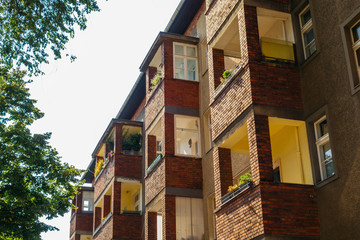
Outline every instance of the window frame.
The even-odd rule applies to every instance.
[[[197,45],[187,44],[177,42],[173,42],[173,78],[176,79],[185,80],[190,81],[199,82],[199,73],[198,52]],[[184,78],[178,78],[175,76],[176,72],[176,68],[175,61],[176,57],[185,59],[184,60]],[[196,65],[195,72],[195,80],[192,80],[188,78],[188,74],[187,70],[188,66],[187,65],[187,61],[188,59],[195,60]],[[196,56],[194,57],[186,56],[186,47],[194,47]],[[183,46],[184,48],[184,55],[177,55],[175,52],[175,47],[176,45]]]
[[[332,148],[330,140],[329,130],[326,134],[322,135],[320,135],[320,124],[325,120],[327,121],[327,125],[329,129],[328,123],[328,120],[326,116],[327,115],[325,115],[320,118],[314,123],[315,138],[315,142],[317,153],[319,167],[321,180],[322,181],[326,180],[334,176],[336,172],[335,167],[334,161]],[[326,173],[324,173],[323,166],[325,166],[327,160],[328,161],[330,160],[332,165],[333,165],[334,172],[331,176],[326,176]],[[323,151],[321,147],[328,143],[330,145],[331,157],[330,159],[323,159]]]
[[[299,25],[301,34],[302,46],[304,55],[304,59],[306,60],[308,59],[315,54],[318,49],[316,44],[316,40],[315,33],[313,26],[313,19],[312,12],[310,7],[310,3],[308,3],[300,12],[298,15],[299,21]],[[310,31],[313,30],[314,38],[311,42],[306,45],[305,42],[304,34]],[[303,25],[302,22],[302,17],[305,12],[309,9],[311,16],[310,20]],[[311,47],[311,45],[315,45],[315,50],[312,54],[308,55],[307,54],[307,50],[306,52],[307,47]]]
[[[174,115],[174,136],[175,154],[176,156],[189,157],[196,158],[200,158],[201,156],[201,133],[200,131],[201,127],[200,122],[200,118],[198,117],[183,115]],[[177,140],[177,131],[176,122],[176,118],[183,118],[196,119],[198,124],[198,130],[197,128],[198,138],[198,153],[197,155],[187,154],[182,154],[178,152],[178,148],[176,138]],[[195,130],[194,131],[195,133]]]
[[[85,193],[87,193],[91,195],[91,192],[93,197],[94,197],[94,193],[91,191],[82,191],[82,212],[94,212],[95,205],[94,198],[91,205],[91,199],[85,199],[85,196],[84,198]],[[89,201],[89,205],[86,207],[90,210],[85,210],[85,201]],[[92,205],[92,210],[91,208]]]
[[[353,31],[352,31],[355,26],[360,23],[360,19],[359,19],[349,28],[351,41],[352,47],[351,45],[353,59],[354,58],[357,75],[357,80],[358,82],[355,86],[354,80],[352,84],[353,89],[359,88],[360,86],[360,63],[358,60],[356,53],[356,51],[360,49],[360,37],[355,43],[354,39],[355,40],[353,35]]]

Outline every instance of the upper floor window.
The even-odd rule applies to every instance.
[[[197,61],[197,51],[196,46],[176,43],[174,43],[174,78],[181,79],[192,80],[196,81],[198,80]]]
[[[312,17],[310,9],[310,5],[307,5],[299,15],[300,27],[304,53],[305,55],[305,60],[309,57],[316,51],[316,47],[314,31],[312,21]]]
[[[358,21],[351,29],[350,34],[351,32],[352,48],[353,52],[355,61],[356,68],[358,76],[359,76],[360,72],[360,21]],[[353,79],[357,79],[353,82],[354,87],[360,86],[359,85],[359,77]]]
[[[94,207],[94,196],[93,192],[87,191],[83,191],[82,196],[83,203],[82,205],[83,211],[93,211]]]
[[[324,180],[334,175],[335,174],[333,158],[332,153],[329,136],[328,125],[327,121],[326,116],[324,116],[321,118],[316,122],[314,124],[316,143],[317,150],[319,163],[320,168],[321,180]]]
[[[199,131],[199,119],[195,117],[181,116],[175,116],[175,136],[176,154],[196,156],[200,156]]]

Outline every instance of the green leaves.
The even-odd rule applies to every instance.
[[[0,232],[4,236],[0,235],[0,239],[9,239],[13,236],[23,239],[40,239],[40,232],[57,229],[39,221],[39,218],[44,217],[50,219],[67,212],[71,206],[70,199],[75,196],[79,183],[78,178],[81,171],[61,161],[57,151],[49,145],[50,133],[40,134],[32,134],[28,127],[33,121],[42,117],[43,113],[34,105],[36,101],[29,98],[29,91],[26,87],[27,82],[23,80],[25,72],[17,70],[9,71],[4,68],[0,68],[0,190]]]
[[[74,27],[77,25],[82,30],[86,28],[86,15],[94,11],[100,11],[95,0],[64,0],[60,1],[54,0],[5,0],[0,2],[0,66],[11,68],[15,65],[25,67],[29,73],[37,75],[42,73],[39,67],[41,63],[48,63],[48,56],[47,50],[51,49],[56,60],[62,57],[61,51],[65,50],[65,46],[69,39],[74,37]]]

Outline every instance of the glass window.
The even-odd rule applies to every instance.
[[[187,155],[199,156],[200,154],[199,133],[199,122],[198,118],[190,117],[185,117],[176,116],[175,118],[176,138],[176,154]]]
[[[319,163],[320,168],[321,180],[324,180],[334,175],[335,173],[333,160],[332,153],[329,136],[327,120],[326,117],[323,117],[315,123],[315,132],[317,149],[318,153]]]
[[[174,78],[190,80],[197,81],[197,54],[196,47],[194,46],[185,45],[181,44],[174,44]]]
[[[180,197],[176,197],[176,239],[185,239],[200,240],[204,239],[204,227],[203,206],[203,199],[192,198]]]
[[[300,22],[300,26],[302,38],[303,46],[305,57],[305,59],[311,56],[316,50],[315,36],[312,24],[312,18],[310,8],[308,4],[304,9],[299,15]]]
[[[82,196],[83,202],[82,207],[83,205],[83,211],[93,211],[94,207],[94,197],[93,192],[87,191],[83,191]]]
[[[360,85],[359,79],[360,77],[360,36],[360,21],[359,21],[351,28],[352,40],[352,47],[354,54],[355,60],[355,64],[357,69],[358,77],[354,78],[353,85],[354,83],[354,87],[356,87]]]

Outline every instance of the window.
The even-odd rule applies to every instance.
[[[197,51],[196,46],[180,44],[174,44],[174,78],[181,79],[192,80],[197,81]]]
[[[199,131],[199,119],[194,117],[182,116],[175,116],[175,126],[176,150],[176,154],[185,155],[200,156]]]
[[[312,55],[316,50],[315,36],[314,33],[312,22],[312,18],[310,9],[310,5],[307,5],[304,9],[299,15],[301,34],[305,58],[306,59]]]
[[[141,210],[140,207],[140,191],[137,191],[134,195],[134,209],[135,211],[139,211]]]
[[[157,155],[163,154],[162,153],[162,141],[158,141],[157,139],[156,144],[156,151]]]
[[[360,72],[360,21],[358,21],[351,29],[350,31],[352,43],[352,48],[354,56],[356,68],[358,76],[359,76]],[[359,77],[355,78],[354,79],[353,84],[354,86],[352,87],[356,87],[359,86]]]
[[[183,239],[200,240],[204,239],[204,228],[203,205],[203,199],[183,197],[176,197],[176,239],[182,240]]]
[[[324,180],[334,175],[335,173],[333,160],[332,153],[329,136],[328,125],[327,121],[326,116],[325,116],[320,119],[314,124],[316,143],[318,157],[320,169],[321,180]]]
[[[84,211],[93,211],[94,207],[94,197],[93,192],[85,191],[84,190],[82,196],[83,200],[82,209]]]

